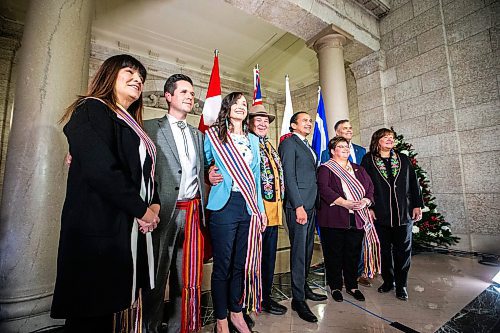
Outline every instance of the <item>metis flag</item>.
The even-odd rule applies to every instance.
[[[322,152],[326,150],[328,145],[329,140],[325,110],[324,104],[320,86],[318,89],[318,103],[317,112],[313,137],[312,142],[312,148],[316,153],[318,157],[318,163]]]
[[[292,102],[289,83],[289,78],[287,74],[285,77],[285,107],[282,124],[280,142],[284,140],[285,138],[290,136],[290,132],[289,130],[290,124],[290,120],[293,114],[293,111]]]
[[[253,69],[254,83],[254,93],[252,106],[258,105],[262,105],[262,97],[260,83],[260,74],[259,67],[258,65]]]
[[[217,119],[221,106],[222,100],[221,93],[221,89],[219,69],[218,54],[218,50],[215,50],[215,53],[212,71],[204,105],[198,128],[203,134]]]

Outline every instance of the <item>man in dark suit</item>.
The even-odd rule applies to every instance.
[[[348,119],[343,119],[338,121],[334,126],[336,136],[340,136],[344,138],[348,141],[349,145],[350,151],[349,161],[355,163],[359,165],[363,157],[366,153],[366,149],[356,144],[352,143],[353,131],[352,125]],[[329,153],[327,149],[322,152],[321,157],[321,163],[326,162],[329,158]]]
[[[305,137],[310,134],[313,127],[312,118],[305,112],[297,112],[290,119],[290,131],[294,134],[283,141],[279,147],[279,154],[283,165],[285,186],[285,211],[291,247],[290,261],[292,282],[292,309],[298,312],[299,317],[309,322],[317,322],[317,317],[310,311],[305,299],[316,301],[326,300],[327,296],[313,293],[306,280],[308,275],[312,257],[314,241],[314,219],[317,194],[316,171],[317,157]]]
[[[195,128],[186,122],[187,115],[194,107],[194,90],[192,81],[188,76],[181,74],[175,74],[167,79],[164,88],[165,97],[169,107],[168,114],[161,118],[145,121],[145,130],[157,146],[156,177],[161,205],[160,216],[162,223],[153,234],[153,244],[157,268],[155,288],[144,295],[144,324],[146,332],[160,332],[162,323],[166,282],[169,277],[169,290],[173,313],[169,316],[167,332],[181,332],[181,321],[187,319],[181,317],[182,301],[182,289],[185,283],[182,270],[184,253],[183,248],[184,242],[189,241],[185,237],[185,227],[188,218],[199,218],[200,225],[204,223],[203,205],[204,195],[204,171],[203,134]],[[199,216],[186,216],[191,209],[184,209],[188,204],[194,202],[198,205],[195,213]]]

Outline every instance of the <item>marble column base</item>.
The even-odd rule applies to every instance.
[[[31,332],[42,329],[47,327],[64,325],[65,320],[58,320],[50,318],[50,312],[45,312],[43,313],[38,313],[31,316],[27,316],[8,320],[0,322],[0,332],[7,333],[26,333]],[[2,311],[4,310],[2,307]]]

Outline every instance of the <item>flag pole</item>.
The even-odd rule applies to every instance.
[[[214,51],[215,56],[218,57],[219,51],[220,50],[216,49]]]

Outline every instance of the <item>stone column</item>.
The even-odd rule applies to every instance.
[[[346,36],[334,30],[329,25],[329,27],[306,43],[317,52],[319,67],[319,78],[325,106],[329,136],[331,137],[335,136],[334,125],[339,119],[349,119],[349,112],[347,94],[347,88],[345,74],[343,47],[347,41]]]
[[[66,170],[63,161],[68,146],[58,121],[66,107],[80,94],[86,90],[88,78],[88,64],[90,45],[91,23],[94,11],[94,1],[80,0],[69,1],[55,0],[51,1],[30,1],[20,51],[12,126],[9,139],[0,218],[0,332],[29,332],[55,323],[48,318],[54,285],[61,210],[65,194]]]

